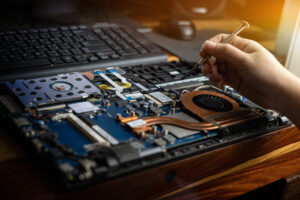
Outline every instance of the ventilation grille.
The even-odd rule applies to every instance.
[[[226,112],[230,111],[233,107],[231,103],[225,99],[217,96],[206,94],[201,94],[203,95],[198,95],[193,98],[193,102],[198,106],[203,109],[204,109],[215,112]]]

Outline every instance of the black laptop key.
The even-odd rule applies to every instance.
[[[70,26],[70,30],[78,30],[78,26]]]
[[[117,59],[121,57],[117,54],[113,54],[109,56],[113,59]]]
[[[48,55],[51,57],[58,57],[61,55],[57,52],[55,51],[52,51],[48,52]]]
[[[79,62],[81,62],[86,61],[86,57],[83,55],[75,55],[74,58]]]
[[[160,52],[161,51],[157,46],[151,45],[144,45],[145,48],[151,52],[156,53],[156,52]]]
[[[19,55],[9,55],[10,60],[19,61],[25,60]]]
[[[125,48],[121,54],[123,56],[131,56],[136,55],[139,53],[137,51],[131,48],[127,48],[126,50]]]
[[[32,55],[27,55],[29,56],[23,57],[23,59],[28,60],[34,60],[36,58]]]
[[[74,63],[75,61],[73,57],[71,56],[65,56],[62,58],[64,62],[69,63]]]
[[[81,55],[82,53],[83,52],[79,49],[72,49],[71,51],[73,55]]]
[[[76,30],[72,31],[73,34],[77,36],[81,36],[86,34],[88,32],[85,30]]]
[[[91,62],[93,62],[100,61],[98,60],[100,59],[95,56],[91,56],[87,59]]]
[[[137,48],[136,48],[139,53],[142,54],[147,54],[149,52],[147,50],[141,47]]]
[[[102,60],[109,60],[109,56],[105,55],[98,55],[98,57]]]
[[[105,45],[99,45],[95,46],[87,47],[93,52],[106,52],[111,51],[113,50],[109,47]]]
[[[99,46],[94,46],[83,48],[81,49],[87,54],[99,52],[104,52],[111,51],[113,50],[109,47],[105,45],[97,45]]]
[[[82,45],[85,47],[96,46],[100,46],[104,45],[105,47],[105,43],[101,41],[97,40],[93,41],[88,41],[82,42]]]
[[[63,56],[67,56],[71,55],[70,51],[66,50],[60,50],[59,53]]]
[[[49,28],[49,31],[52,32],[57,32],[58,30],[58,28],[54,27]]]
[[[87,41],[97,40],[98,39],[95,35],[91,34],[87,35],[83,35],[83,38]]]
[[[63,64],[63,62],[60,58],[56,57],[55,58],[51,58],[48,60],[50,60],[52,64]]]

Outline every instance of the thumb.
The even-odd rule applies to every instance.
[[[228,43],[217,43],[210,41],[206,41],[203,46],[203,47],[200,51],[200,55],[201,57],[205,57],[207,54],[212,56],[216,57],[218,61],[228,61],[232,63],[239,64],[244,62],[246,58],[246,53],[237,48],[232,45]]]

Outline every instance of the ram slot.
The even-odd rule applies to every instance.
[[[110,146],[110,143],[108,142],[96,132],[90,127],[86,124],[79,118],[74,114],[73,113],[69,113],[66,118],[67,120],[68,121],[73,125],[79,130],[83,133],[90,139],[94,142],[97,142],[106,146]]]

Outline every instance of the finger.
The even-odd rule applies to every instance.
[[[209,78],[210,81],[213,82],[217,81],[218,79],[217,75],[211,74]]]
[[[237,48],[243,51],[249,46],[251,50],[252,49],[256,46],[257,46],[257,43],[251,40],[245,39],[238,36],[234,36],[230,42],[228,43],[231,44]],[[206,41],[205,42],[202,46],[201,50],[200,51],[200,55],[201,57],[205,57],[207,54],[208,53],[204,51],[204,47],[208,41],[209,42],[222,43],[224,39],[228,37],[231,34],[227,34],[221,33],[223,34],[219,34],[210,39]],[[252,52],[247,52],[250,53]]]
[[[226,61],[233,63],[240,64],[236,66],[242,65],[242,63],[244,63],[247,57],[247,54],[243,52],[239,49],[235,47],[230,44],[217,43],[209,41],[208,40],[202,50],[202,52],[206,52],[206,53],[215,57],[219,60],[223,62]]]
[[[251,45],[249,41],[250,41],[250,40],[243,38],[242,38],[238,36],[233,36],[232,40],[228,43],[231,44],[241,50],[244,50],[247,45]],[[210,41],[218,43],[222,43],[229,35],[230,37],[230,34],[226,34],[222,33],[208,40]]]
[[[207,41],[211,41],[213,42],[220,43],[230,34],[226,34],[222,33],[220,34],[219,34],[213,37],[208,40],[205,41],[202,45],[201,50],[200,48],[200,53],[199,53],[202,58],[203,58],[208,54],[205,52],[203,52],[203,49],[206,44]]]
[[[209,58],[208,61],[210,64],[210,65],[214,65],[216,62],[216,58],[213,56]]]
[[[230,84],[229,81],[228,76],[226,74],[222,76],[223,80],[223,85],[229,85]]]
[[[215,36],[208,40],[214,42],[219,43],[223,42],[225,38],[226,38],[230,35],[228,34],[223,33],[219,34]]]
[[[222,76],[223,75],[221,75],[218,73],[217,73],[216,69],[213,69],[211,74],[210,75],[210,81],[215,82],[217,82],[221,80],[222,78],[223,80]]]
[[[224,82],[223,79],[217,79],[219,80],[215,80],[213,83],[213,85],[219,88],[222,88],[224,86]]]
[[[219,88],[223,88],[224,86],[224,79],[223,78],[219,81],[218,86]]]
[[[205,76],[206,75],[210,73],[211,73],[211,68],[209,64],[206,63],[203,65],[202,72]]]
[[[206,75],[209,80],[210,80],[212,75],[213,74],[209,73]]]
[[[216,65],[211,65],[211,73],[214,75],[219,75],[218,72],[218,68],[217,70],[218,66]]]
[[[221,65],[225,64],[227,62],[219,62],[219,60],[215,60],[217,59],[215,57],[211,57],[208,61],[208,62],[211,67],[212,73],[214,68],[215,69],[217,69],[213,71],[217,71],[217,73],[220,66]]]
[[[225,63],[221,63],[219,64],[218,65],[218,73],[224,75],[222,74],[226,74],[227,70],[227,64]]]
[[[215,86],[219,88],[222,88],[223,86],[223,81],[221,78],[220,80],[216,80],[214,83]]]

